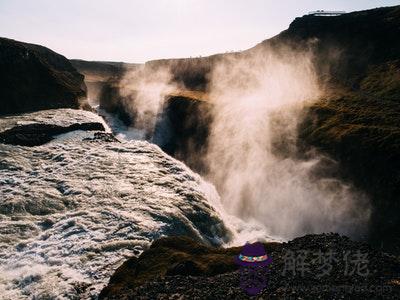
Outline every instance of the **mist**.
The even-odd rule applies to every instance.
[[[328,169],[335,166],[335,162],[312,149],[305,155],[299,155],[297,132],[305,106],[322,95],[323,91],[314,68],[312,51],[296,52],[281,47],[279,51],[270,49],[237,58],[228,58],[217,65],[212,72],[209,95],[213,105],[213,120],[207,156],[209,172],[206,177],[216,185],[221,197],[222,204],[227,211],[247,222],[255,221],[264,225],[268,234],[288,239],[308,233],[337,232],[356,237],[364,233],[370,212],[368,201],[362,193],[358,192],[349,184],[328,175]]]
[[[158,115],[164,104],[167,95],[176,90],[177,86],[172,81],[172,76],[168,67],[162,67],[153,72],[143,66],[138,69],[126,72],[124,76],[119,83],[119,92],[122,97],[123,104],[133,120],[133,127],[137,134],[136,139],[151,139],[156,123]]]
[[[220,197],[222,210],[234,218],[227,217],[235,224],[231,224],[237,240],[254,239],[267,236],[288,239],[309,233],[337,232],[358,238],[365,234],[370,213],[369,200],[361,191],[357,191],[349,182],[344,182],[337,176],[331,175],[332,170],[339,167],[335,161],[309,147],[306,153],[299,149],[298,128],[304,116],[306,106],[319,99],[324,93],[324,86],[319,80],[316,70],[311,42],[309,50],[295,51],[285,47],[249,51],[241,55],[228,55],[214,64],[209,80],[207,95],[211,104],[212,124],[203,124],[211,129],[204,159],[207,165],[204,177],[216,187]],[[134,121],[135,138],[151,140],[156,143],[168,138],[168,128],[158,128],[165,137],[153,136],[155,126],[160,119],[167,95],[182,89],[182,85],[173,82],[170,70],[166,67],[155,69],[143,67],[135,71],[127,72],[119,84],[120,93],[126,107]]]

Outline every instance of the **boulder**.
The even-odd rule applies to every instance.
[[[5,38],[0,38],[0,115],[15,114],[25,112],[56,108],[73,108],[88,107],[85,101],[86,95],[86,87],[84,81],[84,76],[78,72],[65,57],[45,47],[21,42]]]
[[[103,124],[99,123],[90,122],[88,123],[77,123],[66,127],[53,124],[38,124],[36,123],[17,126],[2,132],[0,132],[0,143],[7,144],[25,146],[37,146],[42,145],[50,141],[57,135],[58,135],[77,130],[90,131],[105,131]]]

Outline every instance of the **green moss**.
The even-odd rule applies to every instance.
[[[377,245],[383,243],[387,250],[395,249],[400,241],[399,227],[400,223],[400,104],[400,92],[398,88],[400,80],[382,77],[380,81],[374,74],[366,77],[361,86],[361,90],[337,93],[319,101],[307,108],[306,118],[300,128],[300,140],[308,145],[314,146],[327,153],[339,162],[343,178],[352,183],[361,190],[367,193],[373,206],[369,232],[370,242]],[[362,91],[368,90],[368,95]]]
[[[234,257],[240,253],[241,247],[225,248],[219,248],[207,246],[196,242],[186,237],[181,236],[164,238],[154,241],[150,248],[144,252],[139,258],[130,258],[124,264],[119,267],[111,278],[108,286],[102,291],[102,295],[111,294],[117,295],[119,290],[127,286],[133,287],[158,278],[162,278],[168,275],[179,275],[212,276],[233,271],[238,268],[234,261]],[[279,243],[269,243],[264,245],[268,253],[277,247]]]

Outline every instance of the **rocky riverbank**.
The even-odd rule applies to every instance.
[[[250,299],[398,299],[400,295],[400,258],[372,248],[365,243],[353,241],[346,237],[335,234],[320,234],[301,237],[286,243],[265,243],[266,252],[272,259],[272,264],[268,266],[267,286],[261,294]],[[223,249],[206,246],[184,237],[168,237],[156,241],[139,258],[133,257],[124,262],[116,271],[100,295],[100,299],[244,299],[250,298],[240,287],[240,272],[234,261],[234,257],[240,253],[241,247]]]

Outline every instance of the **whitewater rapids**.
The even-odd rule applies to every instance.
[[[2,299],[95,299],[99,292],[115,269],[128,257],[139,254],[152,240],[165,235],[185,235],[213,244],[222,244],[228,240],[229,233],[217,209],[219,198],[214,188],[182,163],[162,152],[158,146],[144,141],[122,141],[107,142],[94,138],[94,132],[76,131],[59,136],[49,143],[35,147],[25,147],[0,144],[0,292]],[[104,123],[101,117],[89,112],[65,109],[38,112],[12,117],[0,117],[0,131],[19,125],[33,123],[66,125],[86,121]]]

